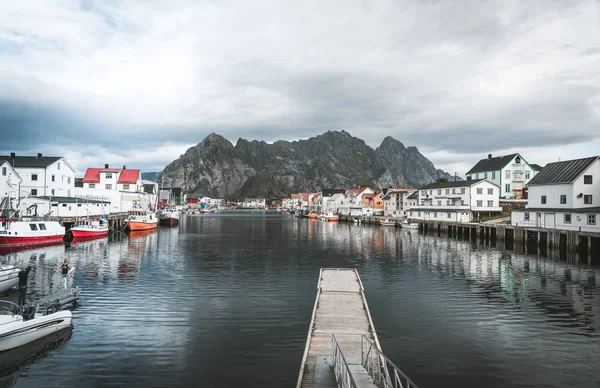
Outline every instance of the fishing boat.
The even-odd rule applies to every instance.
[[[326,221],[331,222],[335,222],[339,221],[339,217],[332,212],[329,212],[324,216]]]
[[[129,210],[128,217],[123,221],[126,223],[126,227],[128,231],[132,231],[149,230],[157,229],[158,221],[155,213],[147,209],[135,208]]]
[[[308,214],[308,218],[311,219],[318,219],[319,217],[320,216],[316,213],[312,213],[312,212]]]
[[[17,285],[18,281],[18,274],[20,270],[16,265],[0,265],[0,295],[10,290]]]
[[[73,238],[82,239],[88,239],[104,237],[108,236],[109,229],[108,222],[104,219],[95,219],[85,218],[77,221],[74,226],[67,231],[67,235],[71,235]]]
[[[42,217],[37,215],[37,206],[33,204],[36,212],[34,216],[21,217],[19,209],[14,210],[9,208],[9,200],[7,196],[0,202],[0,248],[7,247],[15,247],[34,246],[42,244],[60,244],[65,234],[65,228],[59,224],[56,220],[46,216]]]
[[[63,329],[70,327],[72,316],[71,310],[59,310],[59,304],[52,304],[42,311],[38,311],[39,305],[30,305],[22,307],[12,302],[6,301],[0,301],[0,352],[16,348],[57,332]]]
[[[396,221],[394,220],[390,220],[389,218],[385,218],[387,219],[380,220],[380,224],[383,226],[396,226]]]
[[[400,223],[400,224],[402,228],[413,229],[418,229],[418,223],[414,222],[409,222],[406,220],[402,220]]]
[[[179,223],[180,213],[177,211],[175,207],[166,207],[161,211],[160,216],[160,221],[161,225],[172,226],[177,226]]]

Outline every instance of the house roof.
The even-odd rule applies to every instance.
[[[100,181],[100,168],[88,168],[83,178],[83,183],[99,183]]]
[[[137,181],[140,175],[140,170],[138,169],[122,169],[119,175],[118,182],[116,183],[123,184],[133,184],[137,183]]]
[[[481,172],[485,172],[501,170],[504,167],[514,158],[519,154],[517,153],[512,154],[498,157],[487,158],[481,160],[465,174],[468,174],[466,175]]]
[[[49,166],[62,158],[63,157],[45,157],[43,156],[38,158],[37,156],[15,156],[14,161],[14,167],[17,168],[21,167],[24,168],[45,168]],[[6,156],[0,155],[0,160],[4,160],[8,161],[13,166],[13,160],[10,156]]]
[[[592,165],[600,156],[595,156],[587,158],[549,163],[537,174],[529,181],[528,185],[562,184],[567,183],[572,183]]]
[[[415,191],[415,192],[408,196],[407,199],[418,199],[418,191]]]
[[[372,199],[378,196],[380,193],[376,191],[377,192],[371,193],[367,193],[363,195],[363,198]]]
[[[487,180],[483,179],[477,179],[475,180],[457,181],[447,182],[443,182],[439,183],[435,182],[424,186],[418,190],[429,189],[436,189],[445,188],[462,187],[471,186],[478,183]],[[494,182],[489,182],[492,183]]]
[[[531,167],[537,171],[540,171],[544,168],[538,164],[530,164]]]
[[[323,197],[330,197],[334,195],[335,194],[341,194],[346,192],[346,190],[344,189],[322,189],[322,191],[321,192]]]
[[[56,196],[37,196],[34,198],[37,198],[47,200],[52,202],[65,203],[79,203],[83,204],[88,203],[96,204],[101,203],[110,203],[110,201],[106,201],[89,199],[85,199],[72,197]]]

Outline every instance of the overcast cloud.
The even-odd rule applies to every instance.
[[[600,154],[600,3],[596,1],[338,1],[154,1],[0,1],[0,153],[65,155],[81,174],[86,168],[107,163],[157,171],[213,131],[235,142],[240,137],[267,141],[304,139],[331,129],[344,129],[376,148],[387,134],[408,145],[415,145],[440,168],[463,175],[476,161],[490,153],[497,155],[520,151],[530,163],[541,163]]]

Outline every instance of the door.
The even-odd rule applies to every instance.
[[[545,216],[545,227],[550,229],[554,229],[555,227],[555,213],[546,213]]]

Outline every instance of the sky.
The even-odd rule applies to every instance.
[[[330,130],[345,130],[376,148],[386,136],[392,136],[407,146],[414,145],[439,168],[462,175],[480,159],[519,151],[528,162],[540,164],[600,154],[600,1],[586,1],[438,1],[434,0],[394,1],[347,0],[343,1],[193,0],[143,1],[0,0],[0,154],[4,154],[65,156],[81,176],[86,169],[107,164],[158,172],[213,131],[236,143],[238,138],[268,141],[305,139]]]

